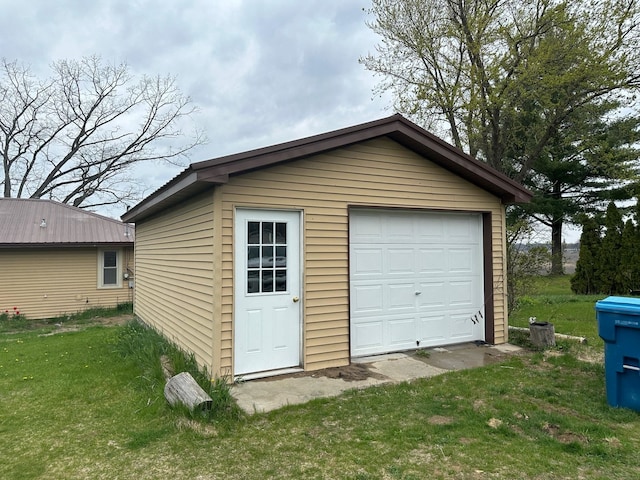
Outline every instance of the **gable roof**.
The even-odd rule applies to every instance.
[[[86,246],[109,245],[132,245],[134,241],[134,227],[113,219],[75,207],[50,200],[0,198],[0,248],[39,246]]]
[[[226,183],[231,176],[302,158],[380,137],[388,137],[442,167],[499,197],[505,203],[521,203],[530,201],[532,193],[510,178],[425,130],[398,114],[389,117],[285,143],[209,160],[193,163],[177,176],[134,207],[122,216],[123,221],[133,222],[138,221],[211,186]]]

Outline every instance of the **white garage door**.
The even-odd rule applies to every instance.
[[[482,218],[480,214],[373,210],[352,210],[350,216],[350,280],[351,356],[359,356],[397,351],[418,347],[436,346],[484,339]]]

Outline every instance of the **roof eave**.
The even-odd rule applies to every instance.
[[[289,142],[218,158],[194,163],[174,179],[120,217],[123,221],[134,223],[213,185],[226,183],[231,176],[302,158],[380,137],[387,136],[474,184],[501,198],[503,203],[527,203],[532,199],[532,193],[510,178],[467,154],[399,115],[395,114],[389,117],[334,131]]]
[[[195,171],[190,166],[166,185],[157,190],[144,200],[121,216],[123,222],[135,223],[140,220],[150,216],[185,197],[195,194],[211,185],[212,181],[203,180],[202,175]]]
[[[295,141],[220,158],[192,164],[192,168],[198,171],[202,177],[225,183],[230,175],[239,174],[284,162],[298,159],[380,137],[387,136],[410,149],[501,198],[504,203],[528,203],[533,195],[521,185],[508,177],[402,117],[398,114],[387,118]]]

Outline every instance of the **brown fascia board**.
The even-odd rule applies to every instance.
[[[198,174],[189,167],[168,182],[121,216],[122,222],[133,223],[147,217],[187,197],[205,189],[208,186],[199,181]]]
[[[226,183],[230,175],[237,175],[284,162],[295,160],[383,136],[387,136],[408,148],[501,198],[504,203],[525,203],[530,201],[533,194],[519,184],[500,172],[477,160],[406,119],[398,113],[386,118],[302,139],[241,153],[195,163],[173,180],[122,216],[124,222],[135,222],[185,198],[212,185]]]

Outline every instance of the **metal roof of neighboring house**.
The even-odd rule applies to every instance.
[[[134,241],[134,226],[129,224],[75,207],[50,200],[0,198],[0,247],[49,246],[110,245],[118,244],[123,245],[132,245]]]
[[[385,118],[302,139],[214,159],[194,163],[166,184],[154,192],[122,216],[123,221],[135,222],[143,219],[212,186],[226,183],[230,177],[285,162],[291,161],[376,138],[386,136],[444,168],[475,184],[497,196],[505,203],[529,202],[533,194],[520,184],[485,163],[474,158],[403,117],[399,113]]]

